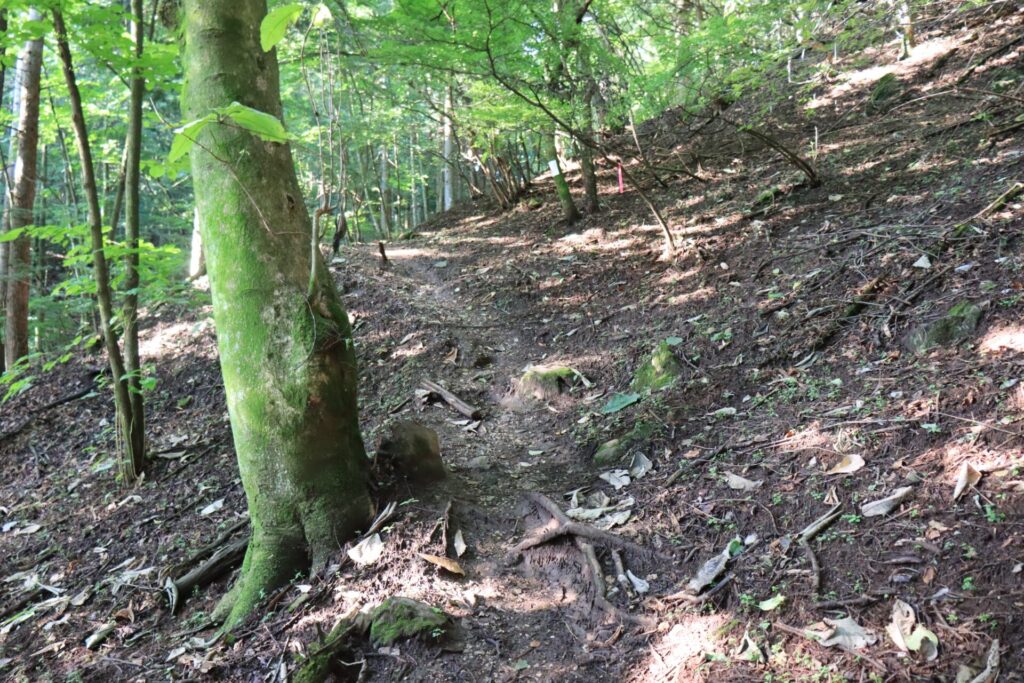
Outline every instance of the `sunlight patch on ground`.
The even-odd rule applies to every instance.
[[[997,354],[1003,352],[1024,352],[1024,326],[1018,325],[1010,325],[996,328],[989,331],[983,338],[978,349],[980,354]]]
[[[700,673],[699,668],[705,661],[705,654],[718,651],[721,646],[719,631],[728,621],[727,614],[722,613],[711,615],[688,614],[682,617],[682,621],[674,625],[657,644],[651,646],[651,653],[647,660],[647,672],[655,680],[665,680],[683,683],[705,681],[705,677]]]
[[[689,304],[710,299],[715,293],[714,287],[704,287],[677,295],[670,296],[666,300],[666,304],[674,306]]]
[[[842,81],[826,93],[810,101],[806,108],[812,110],[831,105],[838,99],[846,95],[855,89],[873,84],[890,72],[898,78],[904,77],[915,71],[918,67],[931,61],[948,52],[959,44],[958,39],[947,37],[921,43],[912,50],[908,59],[889,64],[885,64],[866,68],[857,71],[847,72],[842,75]],[[898,52],[898,45],[894,44],[887,47],[889,51]]]
[[[447,255],[440,253],[436,250],[413,247],[396,247],[392,245],[387,250],[388,259],[401,260],[409,260],[421,257],[425,258],[438,259],[447,258]]]
[[[176,354],[183,344],[188,345],[188,340],[197,332],[205,326],[212,327],[213,323],[210,318],[198,323],[184,322],[158,325],[150,330],[144,330],[141,335],[139,349],[141,356],[147,359],[158,359],[168,355]]]

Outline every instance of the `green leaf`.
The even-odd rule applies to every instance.
[[[222,115],[231,119],[237,125],[265,141],[282,143],[294,138],[285,129],[280,120],[274,116],[241,104],[236,101],[227,107],[219,110]]]
[[[168,162],[172,163],[181,158],[190,151],[196,140],[199,134],[208,124],[214,120],[213,115],[208,115],[199,119],[190,122],[176,129],[175,134],[168,157]]]
[[[303,4],[293,3],[276,8],[269,12],[261,23],[260,32],[261,48],[268,53],[283,39],[289,26],[296,21],[303,11]]]
[[[682,344],[683,340],[681,337],[675,336],[671,336],[665,339],[665,343],[672,347]]]
[[[758,607],[763,611],[770,611],[776,609],[784,603],[786,597],[782,594],[778,594],[773,597],[762,601],[758,603]]]
[[[0,243],[12,241],[16,239],[20,236],[25,232],[25,228],[12,228],[0,234]]]
[[[614,395],[602,409],[601,413],[606,415],[615,413],[620,411],[627,407],[636,403],[641,399],[640,393],[619,393]]]

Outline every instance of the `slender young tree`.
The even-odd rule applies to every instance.
[[[121,473],[126,484],[140,474],[144,455],[144,439],[141,431],[135,431],[134,426],[142,423],[133,417],[130,378],[113,325],[113,293],[110,283],[109,266],[104,251],[103,221],[90,142],[84,116],[83,103],[74,68],[64,17],[60,9],[53,9],[53,17],[58,53],[67,87],[72,115],[72,125],[75,135],[82,173],[82,185],[88,208],[88,220],[97,292],[96,296],[100,319],[100,328],[111,369],[115,403],[117,431],[121,449]]]
[[[191,151],[192,174],[211,287],[221,363],[236,453],[252,524],[252,535],[238,581],[216,609],[228,629],[253,610],[267,593],[293,579],[297,572],[322,569],[341,543],[368,522],[372,507],[366,487],[367,462],[357,420],[356,365],[349,321],[318,249],[311,249],[311,219],[300,192],[290,145],[264,141],[240,126],[223,122],[205,127]],[[267,10],[266,0],[184,0],[184,111],[191,120],[203,117],[234,102],[281,119],[282,112],[277,55],[261,48],[260,27]]]
[[[125,288],[122,318],[126,377],[129,393],[131,419],[125,438],[131,441],[129,451],[133,460],[126,464],[125,478],[133,479],[141,473],[144,467],[145,439],[145,411],[141,385],[142,375],[139,345],[138,317],[140,276],[139,272],[140,220],[140,174],[142,139],[142,109],[145,90],[145,81],[140,63],[143,55],[144,25],[143,0],[131,0],[131,24],[136,63],[132,68],[130,84],[130,97],[128,131],[126,142],[125,187],[125,239],[128,252],[125,258]]]
[[[35,203],[39,129],[40,82],[43,42],[40,37],[26,42],[17,60],[16,66],[18,87],[12,98],[18,103],[17,133],[13,137],[17,146],[9,195],[6,202],[8,214],[4,223],[12,230],[32,225],[34,221],[33,211]],[[6,367],[11,367],[21,358],[28,354],[28,323],[31,270],[31,237],[22,233],[9,245],[6,264],[5,310],[6,314],[4,355]],[[26,19],[37,22],[41,16],[35,9],[27,11]]]

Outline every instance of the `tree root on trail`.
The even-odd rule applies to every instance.
[[[650,618],[628,613],[610,602],[606,594],[604,573],[595,550],[595,544],[644,556],[652,555],[651,551],[633,542],[611,533],[571,520],[554,501],[540,493],[532,492],[527,494],[527,498],[541,510],[550,515],[554,523],[520,541],[513,549],[510,555],[514,559],[518,558],[523,552],[558,538],[571,537],[575,546],[582,556],[585,575],[594,592],[593,605],[618,620],[648,626],[653,623]],[[621,562],[620,556],[616,569]]]
[[[210,583],[226,573],[241,562],[249,542],[247,535],[226,545],[222,546],[205,561],[184,575],[176,579],[166,578],[164,585],[164,590],[168,597],[170,613],[174,614],[180,605],[192,592],[196,588]]]

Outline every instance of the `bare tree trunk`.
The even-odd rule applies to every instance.
[[[130,462],[136,462],[136,455],[129,450],[133,444],[127,437],[133,418],[131,414],[132,407],[122,353],[112,326],[113,310],[108,263],[104,251],[104,239],[102,218],[91,149],[84,117],[82,101],[74,69],[63,16],[59,9],[54,9],[53,15],[58,51],[68,91],[72,115],[72,121],[82,169],[83,189],[87,198],[93,262],[97,291],[97,301],[100,317],[100,326],[110,364],[117,419],[117,430],[122,447],[121,459]]]
[[[131,407],[126,433],[125,455],[130,457],[122,458],[122,478],[127,483],[135,480],[143,471],[145,452],[145,420],[138,329],[138,292],[140,284],[139,264],[140,226],[141,215],[140,200],[142,129],[142,112],[145,84],[141,66],[132,68],[130,87],[130,103],[126,152],[125,179],[125,235],[128,251],[125,261],[124,303],[122,313],[126,379]],[[140,61],[143,53],[144,27],[143,0],[131,0],[132,31],[136,61]]]
[[[442,210],[447,211],[453,209],[455,196],[454,177],[454,164],[458,161],[454,158],[454,135],[452,118],[453,104],[452,86],[448,85],[445,91],[443,130],[443,152],[444,164],[442,168],[443,197]]]
[[[34,224],[33,212],[36,190],[39,127],[40,79],[43,42],[40,38],[26,42],[17,61],[18,87],[13,96],[18,102],[17,150],[14,161],[14,172],[10,182],[8,214],[4,223],[11,229],[19,229]],[[5,310],[6,315],[4,359],[6,367],[11,367],[21,358],[28,354],[28,315],[31,273],[31,237],[23,234],[8,244],[8,254],[6,267]],[[29,10],[26,18],[30,20],[39,20],[42,16],[35,10]]]
[[[194,215],[193,226],[190,245],[189,280],[194,280],[206,274],[206,268],[205,259],[203,251],[201,234],[198,214],[198,210],[194,209]]]

